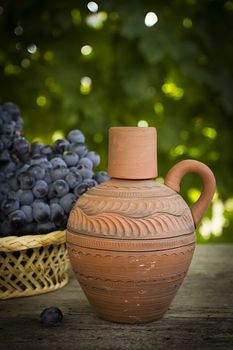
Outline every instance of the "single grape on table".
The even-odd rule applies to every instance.
[[[42,325],[47,327],[56,326],[62,322],[63,318],[63,314],[61,310],[59,308],[55,307],[50,307],[45,309],[41,312],[40,317],[41,323]]]

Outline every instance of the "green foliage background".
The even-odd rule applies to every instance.
[[[91,13],[87,7],[87,1],[43,1],[29,0],[27,1],[5,1],[0,6],[0,103],[11,101],[16,103],[22,108],[22,115],[25,121],[25,134],[31,141],[38,137],[49,144],[55,131],[67,133],[70,129],[79,128],[85,133],[89,148],[100,153],[102,158],[101,169],[107,169],[107,131],[110,126],[123,125],[137,125],[140,120],[146,120],[150,126],[155,126],[158,131],[158,145],[159,174],[162,178],[173,164],[185,158],[193,158],[203,161],[212,168],[217,178],[218,192],[215,198],[216,208],[209,208],[206,226],[221,225],[219,232],[206,234],[197,233],[199,242],[220,241],[233,242],[232,228],[233,188],[232,174],[233,160],[232,144],[233,104],[233,1],[204,0],[144,1],[98,1],[99,8],[97,13]],[[182,195],[191,205],[198,195],[200,188],[199,180],[191,175],[185,178],[182,185]],[[158,17],[158,22],[150,28],[145,25],[145,15],[150,11],[155,12]],[[93,51],[87,55],[80,53],[84,45],[90,45]],[[83,77],[91,77],[91,85],[85,84]]]

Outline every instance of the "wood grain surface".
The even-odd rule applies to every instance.
[[[8,300],[0,302],[0,349],[9,350],[20,349],[47,349],[51,350],[66,349],[93,349],[97,350],[120,349],[148,350],[153,349],[222,349],[233,349],[233,245],[198,245],[189,272],[185,280],[165,317],[161,321],[139,325],[127,325],[111,323],[100,319],[93,313],[86,298],[75,279],[72,271],[70,269],[70,281],[67,286],[55,292],[37,296]],[[64,315],[63,323],[57,327],[47,328],[41,326],[39,319],[40,312],[45,308],[51,306],[57,306],[63,311]]]

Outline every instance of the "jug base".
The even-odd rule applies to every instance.
[[[154,317],[149,317],[141,316],[143,317],[137,316],[130,316],[116,317],[109,315],[102,314],[100,313],[96,313],[97,315],[100,319],[114,323],[123,324],[144,324],[158,321],[162,319],[165,313],[165,311],[163,314],[152,316]]]

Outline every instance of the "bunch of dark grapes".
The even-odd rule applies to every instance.
[[[66,138],[57,140],[54,144],[46,145],[40,142],[29,143],[23,135],[23,121],[18,107],[11,103],[7,103],[0,107],[0,205],[1,209],[0,218],[0,236],[34,234],[41,234],[65,228],[70,211],[76,199],[92,187],[109,179],[105,171],[94,173],[92,169],[100,164],[100,156],[92,151],[88,151],[83,133],[79,130],[71,130]]]

